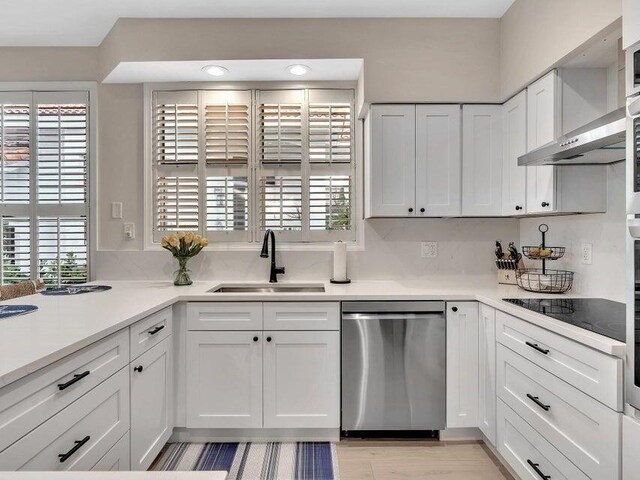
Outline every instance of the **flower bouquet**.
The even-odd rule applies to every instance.
[[[174,285],[179,286],[192,284],[187,267],[187,263],[188,259],[197,255],[202,249],[208,245],[208,241],[206,238],[194,233],[181,231],[176,234],[166,236],[161,239],[161,243],[163,248],[171,252],[174,257],[178,260],[179,268],[176,272],[176,277],[174,281]]]

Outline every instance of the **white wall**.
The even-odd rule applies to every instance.
[[[607,166],[608,180],[608,211],[604,214],[596,214],[525,219],[520,221],[520,240],[522,245],[537,245],[541,242],[538,227],[542,222],[548,224],[547,245],[564,246],[568,248],[564,258],[547,264],[549,268],[569,269],[575,272],[573,293],[578,293],[583,295],[607,298],[624,302],[626,289],[625,272],[625,170],[624,162]],[[581,243],[593,243],[593,265],[581,264]],[[527,267],[539,267],[539,262],[528,261]]]

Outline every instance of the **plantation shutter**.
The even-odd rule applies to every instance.
[[[312,238],[316,240],[354,240],[353,221],[354,217],[353,204],[354,163],[353,154],[354,149],[353,92],[348,90],[313,89],[308,91],[309,159],[308,177],[309,225]]]
[[[258,151],[257,166],[258,178],[257,201],[259,221],[258,225],[259,235],[267,229],[276,230],[283,241],[305,241],[308,221],[304,213],[307,209],[305,174],[306,165],[308,161],[306,105],[306,92],[302,90],[257,91],[257,135]]]
[[[28,204],[30,200],[31,148],[31,110],[32,94],[28,92],[0,93],[0,204]]]
[[[27,280],[31,277],[31,234],[30,221],[29,217],[12,217],[6,216],[0,218],[0,231],[1,239],[0,249],[2,261],[0,263],[0,284],[9,284],[16,283]]]
[[[65,284],[71,284],[86,283],[88,276],[87,227],[86,217],[56,216],[58,217],[38,217],[38,257],[39,275],[47,285],[54,286]]]
[[[205,183],[205,216],[204,223],[207,236],[219,241],[248,241],[250,233],[250,213],[249,204],[250,166],[253,149],[251,132],[252,122],[252,91],[204,91],[199,93],[202,107],[204,128],[204,157],[206,174]]]
[[[198,115],[198,95],[196,91],[180,91],[178,92],[154,92],[152,124],[153,146],[154,233],[154,241],[158,242],[163,235],[181,230],[198,231],[200,223],[200,188],[198,170],[200,127]]]

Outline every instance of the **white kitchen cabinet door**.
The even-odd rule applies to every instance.
[[[200,331],[187,333],[186,386],[187,417],[186,422],[188,428],[262,428],[262,332],[236,331]]]
[[[559,79],[556,71],[554,70],[530,85],[527,89],[527,151],[531,151],[555,141],[560,133],[561,109]],[[555,207],[555,166],[539,166],[537,167],[527,167],[527,213],[541,213],[553,211]]]
[[[340,428],[340,333],[336,331],[276,331],[264,333],[264,428]]]
[[[479,424],[480,429],[491,443],[492,445],[496,446],[496,340],[495,329],[496,313],[495,309],[480,303],[479,308]]]
[[[623,436],[622,443],[623,447],[622,462],[622,480],[636,480],[640,479],[640,455],[638,455],[638,447],[640,444],[640,422],[636,419],[625,415],[622,422]]]
[[[502,189],[503,193],[502,214],[507,216],[525,214],[526,208],[527,167],[518,166],[518,158],[527,152],[527,104],[526,91],[523,91],[502,105],[503,151],[503,178]]]
[[[415,206],[416,144],[415,105],[372,105],[370,115],[370,145],[369,188],[368,192],[370,208],[369,216],[376,217],[406,217],[415,215]]]
[[[416,110],[416,200],[415,204],[417,216],[459,216],[461,211],[461,173],[462,169],[461,148],[461,110],[459,105],[417,105]]]
[[[130,365],[131,391],[131,469],[135,471],[139,470],[143,471],[147,469],[161,450],[173,432],[173,388],[172,335],[145,352]]]
[[[130,471],[130,435],[128,431],[94,466],[93,465],[92,471],[116,471],[121,472]]]
[[[479,365],[479,335],[478,302],[447,302],[447,330],[446,334],[447,352],[446,372],[447,396],[447,428],[478,427]]]
[[[462,216],[497,216],[502,214],[502,177],[503,163],[502,146],[501,105],[463,105],[463,150],[462,173]]]
[[[626,49],[639,42],[640,42],[640,0],[622,0],[622,7],[623,31],[623,43],[622,48]]]

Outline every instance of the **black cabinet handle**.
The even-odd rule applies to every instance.
[[[63,390],[67,388],[90,374],[89,370],[86,371],[80,374],[75,374],[72,379],[68,381],[65,383],[58,384],[58,386],[59,390]]]
[[[420,208],[420,212],[423,213],[425,212],[425,208]]]
[[[259,338],[258,336],[254,336],[253,339],[254,342],[258,342]]]
[[[149,331],[148,332],[149,335],[154,335],[161,331],[161,330],[165,328],[165,325],[160,325]]]
[[[541,347],[537,344],[527,341],[526,340],[525,344],[530,347],[546,355],[549,353],[549,350]]]
[[[62,464],[63,463],[68,459],[76,452],[85,444],[90,440],[90,436],[87,436],[82,439],[83,440],[75,441],[75,445],[66,453],[57,455],[59,456],[59,460]]]
[[[143,370],[143,366],[141,365],[134,367],[134,371],[138,372],[142,372]]]
[[[550,405],[546,405],[539,400],[539,397],[531,395],[532,394],[527,393],[527,397],[531,400],[541,408],[546,411],[549,411],[551,407]]]
[[[529,459],[527,459],[527,462],[533,469],[543,480],[547,480],[551,479],[551,476],[547,475],[544,474],[539,468],[539,464],[535,463]]]
[[[547,202],[542,202],[541,205],[543,207],[548,207],[549,205],[549,203]]]
[[[456,306],[452,307],[452,311],[455,312],[459,311],[458,310],[458,307],[454,307]]]
[[[272,341],[272,337],[268,336],[266,339],[267,342],[271,342]]]
[[[518,211],[522,210],[523,207],[518,205],[516,205],[515,208],[516,211]]]
[[[408,211],[410,213],[411,213],[415,210],[413,208],[409,208]]]

